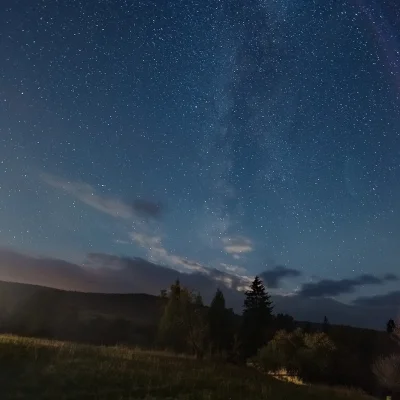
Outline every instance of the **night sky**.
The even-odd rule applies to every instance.
[[[261,274],[272,293],[335,298],[347,304],[400,301],[397,278],[400,250],[400,8],[391,1],[272,0],[100,1],[4,1],[0,7],[0,279],[17,280],[82,290],[159,291],[160,287],[148,288],[141,280],[152,281],[147,275],[177,271],[241,290],[255,274]]]

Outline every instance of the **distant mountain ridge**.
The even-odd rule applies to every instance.
[[[12,312],[30,296],[39,291],[50,291],[57,293],[83,312],[98,314],[110,314],[127,318],[139,324],[146,324],[153,323],[159,317],[161,300],[158,296],[142,293],[98,293],[74,291],[70,291],[22,283],[0,281],[0,312]],[[397,318],[398,307],[370,307],[354,305],[348,305],[329,298],[314,299],[298,296],[275,296],[273,298],[275,313],[286,313],[292,316],[296,321],[305,321],[313,323],[321,323],[325,315],[329,320],[333,324],[380,330],[384,329],[389,318]],[[233,308],[235,312],[240,313],[242,305],[242,294],[232,297],[232,291],[227,300],[228,306]]]
[[[395,305],[388,307],[378,307],[354,305],[347,304],[328,298],[310,298],[298,296],[275,296],[274,300],[276,312],[285,312],[291,315],[298,321],[307,321],[320,323],[326,315],[331,323],[338,325],[346,325],[361,328],[379,330],[385,330],[387,321],[391,318],[396,318],[399,314],[399,307]]]

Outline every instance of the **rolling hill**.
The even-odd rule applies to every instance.
[[[111,314],[115,317],[119,316],[138,322],[151,323],[158,318],[160,301],[159,297],[150,294],[130,293],[119,294],[82,292],[61,290],[40,286],[22,283],[0,281],[0,312],[10,313],[30,296],[40,292],[51,293],[64,302],[78,308],[82,314]],[[389,318],[396,318],[398,311],[397,306],[389,307],[370,307],[345,304],[329,298],[314,299],[298,296],[272,296],[276,313],[286,313],[294,317],[298,321],[309,321],[313,323],[320,323],[326,314],[332,324],[345,325],[367,329],[384,330]],[[240,293],[233,297],[228,297],[228,306],[232,307],[239,314],[243,303],[243,297]]]

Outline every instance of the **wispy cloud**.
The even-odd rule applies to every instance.
[[[246,275],[247,272],[245,268],[238,266],[225,263],[220,263],[220,266],[226,271],[233,274],[240,275]]]
[[[298,293],[303,296],[312,297],[337,296],[336,295],[353,293],[357,287],[365,285],[381,285],[387,282],[399,280],[397,276],[393,274],[387,274],[382,277],[378,277],[368,274],[364,274],[352,279],[331,280],[325,279],[317,282],[305,283],[301,288]]]
[[[233,255],[236,255],[253,251],[253,245],[251,240],[243,236],[235,236],[233,237],[223,237],[222,240],[223,247],[226,252]]]
[[[201,273],[213,279],[214,281],[221,282],[229,288],[241,291],[242,290],[246,290],[252,278],[247,276],[245,270],[239,267],[231,266],[227,264],[220,264],[223,270],[210,267],[198,262],[171,253],[163,246],[161,237],[149,235],[142,233],[133,232],[131,235],[132,240],[148,251],[148,256],[151,261],[160,263],[164,263],[184,273]]]
[[[115,238],[114,243],[119,244],[127,245],[131,244],[131,242],[127,240],[120,239],[116,239]]]
[[[144,233],[132,232],[130,236],[132,240],[139,244],[141,247],[149,249],[151,251],[154,249],[162,248],[161,240],[160,236],[153,235],[149,235]]]
[[[153,261],[159,262],[163,262],[176,267],[180,267],[187,271],[200,271],[205,273],[209,270],[199,262],[188,260],[188,259],[171,253],[163,246],[161,236],[149,235],[144,233],[132,232],[131,235],[132,240],[148,251],[148,257]]]
[[[87,183],[70,181],[44,172],[41,176],[44,182],[53,187],[62,190],[87,205],[99,211],[117,218],[127,219],[142,218],[157,218],[161,216],[162,211],[162,207],[160,203],[156,203],[145,199],[134,199],[131,204],[116,197],[103,194],[99,194],[93,186]]]

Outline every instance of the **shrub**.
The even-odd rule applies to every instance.
[[[392,354],[388,356],[381,356],[374,364],[372,368],[373,372],[377,378],[380,384],[385,388],[396,393],[400,392],[400,351],[398,350]],[[398,349],[400,349],[400,330],[397,328],[395,326],[393,332],[390,332],[391,337],[395,343],[399,346]]]
[[[278,331],[270,342],[260,350],[257,356],[253,361],[258,367],[266,372],[276,372],[285,368],[288,374],[295,374],[307,381],[324,381],[331,371],[333,363],[333,357],[336,347],[329,337],[324,333],[307,334],[297,328],[294,332]]]
[[[392,354],[392,355],[385,357],[380,358],[374,363],[373,367],[373,371],[378,380],[383,387],[392,391],[396,392],[400,392],[400,354]]]
[[[319,332],[321,333],[305,334],[304,337],[304,346],[299,349],[299,356],[301,368],[298,375],[304,380],[313,381],[325,380],[331,374],[336,348],[333,342],[326,333]]]

